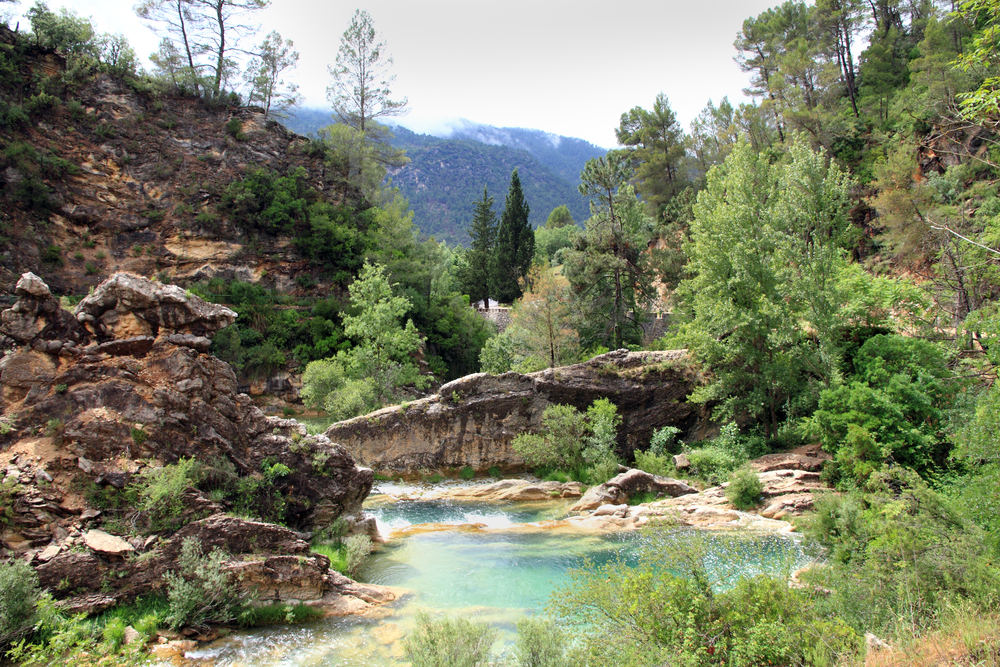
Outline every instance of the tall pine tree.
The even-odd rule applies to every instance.
[[[516,168],[512,173],[510,185],[498,229],[490,290],[500,303],[510,303],[521,296],[522,292],[519,281],[527,275],[534,255],[534,233],[528,221],[529,207],[524,197]]]
[[[468,231],[471,241],[471,248],[465,253],[466,263],[460,273],[459,278],[472,303],[483,300],[487,302],[491,293],[490,280],[492,261],[496,249],[497,231],[497,217],[493,210],[494,198],[489,196],[485,186],[482,199],[476,200],[473,219]]]

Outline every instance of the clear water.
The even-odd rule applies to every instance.
[[[496,625],[502,633],[497,649],[512,641],[515,621],[526,614],[542,613],[552,593],[568,581],[568,571],[588,563],[602,564],[615,558],[634,559],[644,537],[637,533],[598,535],[570,531],[556,520],[566,512],[566,502],[504,505],[421,500],[399,500],[373,495],[369,506],[383,528],[394,527],[394,536],[369,559],[358,574],[359,580],[404,589],[408,592],[381,612],[382,618],[329,619],[306,625],[240,633],[187,656],[191,660],[223,666],[364,666],[403,664],[400,640],[414,627],[417,610],[478,618]],[[779,535],[746,534],[733,546],[713,552],[709,567],[733,575],[779,570],[804,559],[795,542]]]

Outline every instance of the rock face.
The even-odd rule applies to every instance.
[[[343,518],[351,531],[378,536],[374,520],[361,509],[374,481],[371,469],[358,467],[348,451],[321,435],[311,437],[300,423],[266,416],[238,391],[231,366],[206,353],[212,334],[235,319],[233,311],[140,277],[120,273],[100,286],[71,313],[62,309],[39,278],[26,273],[18,283],[18,302],[0,315],[0,333],[20,346],[0,358],[0,470],[6,469],[0,503],[8,519],[0,534],[0,556],[19,555],[40,561],[39,573],[59,598],[76,591],[67,609],[94,610],[159,587],[162,573],[174,567],[183,539],[194,537],[206,551],[219,546],[234,556],[233,566],[263,591],[270,580],[272,598],[318,601],[339,593],[324,556],[309,556],[305,535],[277,525],[234,519],[219,513],[228,508],[193,488],[180,495],[179,532],[127,539],[112,534],[104,519],[142,518],[130,508],[101,511],[88,505],[85,488],[98,495],[124,488],[145,470],[173,463],[184,457],[201,462],[226,479],[261,480],[268,470],[283,466],[271,483],[281,499],[283,521],[297,529],[315,531]],[[243,553],[264,556],[263,561],[240,565]],[[127,553],[155,551],[148,559],[122,559]]]
[[[655,428],[677,424],[691,433],[705,421],[700,407],[684,401],[699,379],[686,361],[686,351],[636,352],[617,350],[576,365],[529,374],[506,373],[502,375],[474,374],[443,385],[436,395],[401,406],[392,407],[332,425],[325,433],[328,438],[342,444],[365,465],[396,474],[414,474],[421,470],[469,466],[482,472],[494,466],[509,470],[523,468],[523,461],[511,448],[512,439],[520,433],[539,430],[543,410],[553,404],[570,404],[582,410],[601,397],[614,401],[623,420],[618,442],[619,453],[627,460],[635,447],[645,447]]]

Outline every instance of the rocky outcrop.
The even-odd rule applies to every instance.
[[[330,569],[326,556],[310,552],[304,535],[277,525],[236,518],[219,514],[193,523],[166,539],[142,540],[138,548],[122,539],[97,530],[90,530],[84,536],[86,550],[65,549],[39,565],[37,569],[41,585],[54,591],[70,591],[70,596],[61,595],[60,606],[68,610],[94,612],[140,595],[163,589],[164,574],[176,569],[176,558],[187,539],[198,539],[204,553],[219,548],[231,556],[225,567],[239,586],[251,592],[258,603],[282,602],[289,604],[305,603],[325,606],[332,614],[360,613],[373,605],[393,601],[397,594],[385,587],[358,584]],[[143,557],[123,560],[120,551],[142,552]]]
[[[326,432],[327,437],[344,445],[363,464],[395,474],[414,474],[422,470],[470,466],[480,472],[495,466],[509,471],[523,468],[523,460],[512,450],[511,441],[520,433],[539,430],[543,411],[552,404],[568,404],[584,410],[596,399],[607,398],[614,402],[623,418],[618,441],[618,453],[627,461],[636,447],[646,447],[654,429],[675,424],[692,433],[707,421],[701,407],[684,400],[699,380],[684,351],[636,352],[617,350],[576,365],[524,375],[510,372],[499,376],[475,374],[447,383],[433,396],[332,425]]]
[[[218,547],[233,555],[232,567],[273,599],[322,601],[339,590],[325,557],[308,554],[307,534],[265,522],[236,519],[220,513],[242,499],[232,493],[214,499],[191,487],[176,498],[170,528],[150,524],[143,513],[131,507],[91,505],[161,467],[184,458],[198,461],[217,487],[239,488],[246,495],[265,484],[284,523],[300,531],[318,530],[342,518],[349,530],[378,537],[374,520],[361,510],[375,477],[370,469],[358,467],[349,452],[322,435],[310,435],[299,422],[266,416],[238,391],[231,366],[206,353],[212,333],[232,322],[236,314],[178,289],[131,275],[117,274],[69,313],[61,307],[38,277],[26,273],[18,283],[18,302],[0,315],[0,332],[18,346],[0,358],[0,471],[6,471],[0,493],[0,511],[6,519],[0,532],[0,555],[19,555],[38,562],[40,575],[61,599],[73,592],[68,608],[93,610],[159,587],[164,570],[173,569],[183,540],[194,537],[206,551]],[[125,525],[145,530],[142,538],[120,534]],[[124,557],[134,553],[152,554],[144,559]]]
[[[682,481],[650,474],[638,469],[629,469],[608,481],[588,490],[581,499],[570,508],[571,511],[579,511],[594,510],[604,505],[628,504],[630,500],[643,495],[676,497],[698,493],[696,488]]]

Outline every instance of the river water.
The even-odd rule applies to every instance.
[[[594,534],[569,530],[557,521],[567,513],[568,502],[489,504],[424,499],[431,487],[383,483],[365,503],[388,539],[365,563],[355,577],[361,581],[403,589],[407,592],[372,618],[328,619],[303,625],[237,633],[187,655],[191,662],[225,667],[248,666],[329,667],[403,665],[401,640],[414,626],[417,611],[471,617],[491,623],[501,631],[496,651],[513,642],[515,621],[527,614],[543,613],[552,594],[568,581],[568,571],[588,563],[601,564],[616,558],[634,559],[643,537],[640,533]],[[736,550],[719,551],[717,567],[734,568],[742,575],[779,570],[805,562],[797,542],[785,535],[755,533],[742,535]]]

